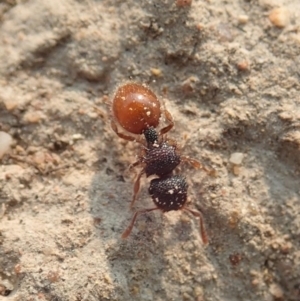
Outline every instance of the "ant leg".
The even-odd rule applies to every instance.
[[[141,161],[137,161],[133,163],[128,166],[125,170],[123,174],[126,175],[132,172],[134,172],[134,177],[136,177],[137,173],[135,169],[134,169],[135,167],[140,165],[141,164],[143,163]]]
[[[137,166],[143,163],[139,160],[140,161],[137,161],[129,165],[128,170],[131,171]]]
[[[137,211],[136,211],[128,227],[126,228],[121,237],[122,239],[126,239],[130,234],[134,225],[136,219],[138,215],[144,214],[151,211],[152,211],[160,209],[156,207],[154,208],[145,209]]]
[[[200,162],[195,159],[185,156],[182,156],[180,157],[182,161],[191,165],[195,168],[198,169],[202,169],[206,170],[206,169]]]
[[[202,213],[200,211],[196,211],[188,208],[183,208],[183,210],[184,210],[191,213],[193,216],[198,217],[199,217],[200,228],[200,232],[202,239],[203,243],[206,245],[208,242],[208,237],[205,228],[204,224],[203,217]]]
[[[143,158],[144,152],[143,152],[145,148],[147,147],[143,146],[144,149],[142,149],[139,156],[138,157],[138,161],[135,162],[131,164],[126,168],[125,172],[127,173],[128,171],[130,172],[134,171],[136,177],[137,172],[133,169],[136,167],[143,164],[144,166],[144,162]]]
[[[140,154],[136,157],[138,157],[138,161],[135,162],[129,165],[128,170],[131,171],[137,166],[138,166],[144,163],[145,150],[147,150],[146,146],[144,145],[143,144],[141,149],[140,150]]]
[[[116,124],[114,121],[111,121],[111,127],[114,132],[121,138],[129,141],[139,141],[135,138],[137,137],[135,137],[128,135],[119,132]]]
[[[195,159],[189,157],[183,156],[181,156],[181,161],[187,163],[191,165],[195,168],[197,169],[201,169],[208,173],[211,176],[215,176],[216,174],[216,170],[214,169],[209,169],[203,165],[198,161]]]
[[[165,108],[164,113],[166,119],[169,123],[168,125],[160,130],[159,135],[162,135],[166,133],[171,130],[174,126],[174,123],[173,118],[169,111],[168,112]]]
[[[132,208],[137,198],[138,193],[140,189],[140,180],[142,176],[145,172],[146,171],[142,170],[137,177],[137,178],[134,184],[134,193],[133,198],[130,205],[130,208]]]

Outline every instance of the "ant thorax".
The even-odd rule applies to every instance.
[[[143,161],[145,164],[145,172],[147,177],[152,175],[156,175],[160,177],[169,174],[179,165],[181,161],[180,156],[176,151],[176,147],[168,144],[167,142],[162,142],[160,143],[156,143],[150,148],[146,149],[146,154],[143,159]]]
[[[181,160],[180,156],[176,150],[176,146],[169,144],[166,140],[158,141],[158,134],[154,128],[150,128],[143,133],[145,137],[147,142],[147,147],[145,151],[145,155],[143,157],[141,161],[145,164],[145,172],[147,177],[154,175],[161,177],[169,174],[180,164]]]

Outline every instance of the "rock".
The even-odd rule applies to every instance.
[[[229,161],[231,164],[236,165],[241,165],[242,161],[243,161],[244,155],[243,153],[237,153],[239,152],[231,154]]]
[[[270,20],[272,24],[279,28],[283,28],[288,25],[289,21],[289,13],[287,9],[285,8],[274,8],[269,14],[269,20]]]
[[[8,134],[4,132],[1,131],[0,134],[0,160],[4,155],[4,154],[8,152],[13,141],[12,137]]]

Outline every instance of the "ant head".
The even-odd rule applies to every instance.
[[[157,142],[158,140],[158,134],[154,127],[150,127],[144,131],[144,135],[146,140],[148,144],[153,144]]]
[[[113,98],[112,105],[112,110],[114,118],[119,124],[121,127],[130,133],[139,135],[141,134],[150,127],[157,127],[161,116],[161,106],[159,101],[157,97],[148,87],[135,83],[131,82],[120,86],[117,90]]]

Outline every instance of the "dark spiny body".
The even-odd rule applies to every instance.
[[[176,145],[171,145],[166,141],[158,142],[158,136],[154,128],[149,128],[144,134],[147,141],[147,147],[145,156],[142,158],[142,162],[145,163],[145,172],[147,177],[154,175],[161,177],[165,176],[169,174],[179,165],[181,161],[180,156],[176,151]]]
[[[160,177],[164,176],[172,172],[180,163],[180,156],[176,152],[176,147],[172,146],[165,142],[155,143],[150,147],[152,148],[147,149],[145,157],[144,156],[143,161],[146,165],[145,168],[145,172],[147,177],[151,175],[156,175]]]
[[[149,190],[149,194],[150,194],[156,206],[164,212],[174,210],[178,210],[182,208],[186,202],[187,198],[187,193],[188,185],[184,177],[179,175],[170,175],[165,177],[153,179],[150,184]]]

